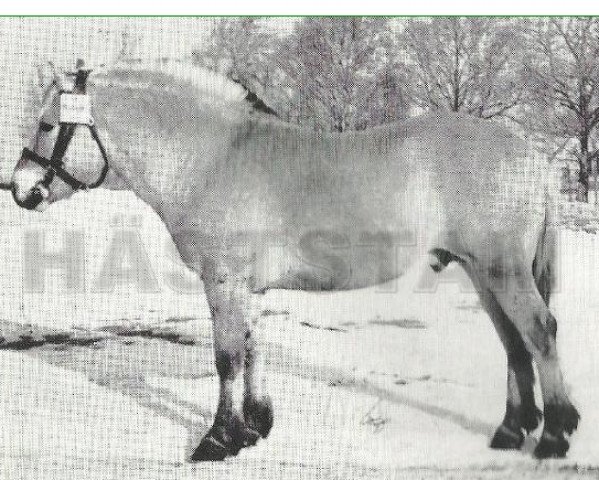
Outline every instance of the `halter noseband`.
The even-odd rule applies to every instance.
[[[109,168],[107,153],[101,141],[96,127],[91,117],[88,123],[72,123],[60,121],[60,128],[56,142],[50,159],[45,158],[28,148],[24,148],[20,158],[33,161],[47,170],[41,185],[48,188],[55,176],[59,177],[62,181],[69,185],[74,191],[94,189],[98,187],[105,181]],[[64,163],[63,158],[74,135],[76,129],[78,125],[83,125],[87,126],[103,157],[104,164],[97,180],[92,183],[87,184],[78,180],[64,169]],[[90,70],[79,69],[76,74],[74,92],[60,92],[63,93],[74,93],[85,94],[86,90],[86,81],[89,74]],[[44,131],[50,131],[54,126],[41,121],[40,128]]]

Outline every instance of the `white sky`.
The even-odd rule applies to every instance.
[[[117,56],[122,44],[122,34],[128,32],[130,46],[142,57],[155,57],[189,54],[193,47],[201,44],[210,31],[212,23],[212,19],[178,18],[164,18],[160,19],[144,18],[1,18],[0,29],[5,54],[17,54],[32,58],[35,62],[51,58],[60,63],[69,63],[80,56],[87,59],[89,64],[109,63]]]
[[[597,14],[597,5],[587,0],[571,0],[567,2],[560,0],[503,0],[499,2],[482,2],[478,0],[428,0],[424,2],[390,2],[386,0],[345,0],[341,2],[325,2],[321,0],[303,0],[299,2],[282,2],[278,0],[255,0],[243,3],[238,0],[219,0],[215,2],[190,2],[186,0],[170,0],[166,2],[124,2],[120,0],[104,0],[100,2],[82,2],[78,0],[21,0],[17,2],[4,2],[0,7],[0,14],[114,14],[129,15],[133,14],[176,15],[186,14],[191,15],[259,15],[322,15],[341,14],[364,15],[372,14],[385,15],[495,14],[512,15],[535,14],[551,14],[555,15],[572,14]]]

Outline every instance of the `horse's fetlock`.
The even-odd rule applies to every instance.
[[[545,422],[545,427],[544,431],[553,435],[562,435],[564,432],[570,434],[577,429],[580,417],[580,416],[576,408],[567,399],[558,402],[546,404],[544,408]]]
[[[252,429],[258,432],[262,438],[266,438],[269,434],[274,422],[273,406],[270,397],[266,396],[261,398],[247,397],[244,399],[243,408],[244,418],[247,426]]]
[[[543,417],[543,413],[534,404],[527,408],[522,408],[520,412],[520,424],[523,429],[528,433],[534,431],[540,424]]]

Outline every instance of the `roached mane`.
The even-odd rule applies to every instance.
[[[204,68],[187,63],[169,62],[158,62],[160,63],[124,64],[118,64],[108,69],[98,69],[90,78],[90,84],[108,85],[115,83],[133,88],[155,88],[167,90],[171,88],[188,88],[190,96],[208,102],[234,105],[239,104],[245,107],[249,107],[251,111],[264,113],[270,115],[279,116],[276,112],[265,103],[255,92],[238,80],[232,80],[223,75]]]

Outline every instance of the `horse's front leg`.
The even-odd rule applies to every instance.
[[[208,302],[212,315],[214,338],[215,361],[220,383],[219,403],[213,425],[191,457],[192,461],[203,461],[222,460],[229,455],[236,455],[241,448],[255,444],[261,434],[268,433],[260,430],[255,422],[246,423],[241,412],[246,411],[246,418],[254,419],[252,412],[259,412],[261,404],[252,402],[253,396],[242,405],[241,385],[237,389],[237,383],[242,381],[241,372],[246,362],[251,360],[246,354],[246,345],[251,336],[251,318],[258,314],[252,306],[252,295],[249,290],[244,268],[232,267],[210,261],[204,265],[202,277]]]
[[[266,438],[270,432],[273,424],[273,409],[271,399],[263,390],[264,376],[262,371],[263,363],[263,359],[261,353],[261,346],[256,337],[259,317],[255,317],[256,324],[252,326],[253,328],[248,329],[246,336],[246,349],[244,379],[244,391],[243,412],[246,425],[259,433],[261,437]]]

